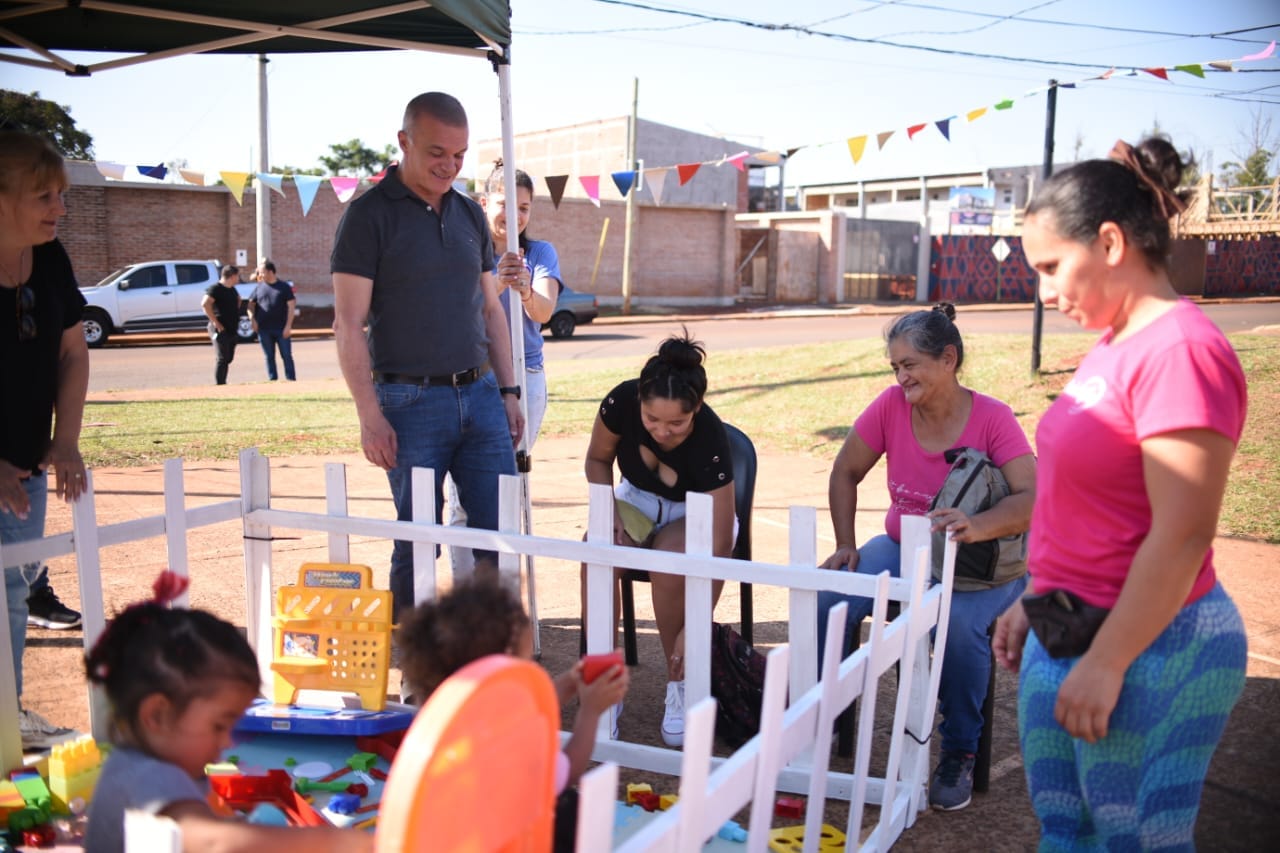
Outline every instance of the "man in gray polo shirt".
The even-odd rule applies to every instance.
[[[436,522],[440,521],[443,477],[452,474],[471,527],[497,529],[498,475],[516,473],[514,446],[524,428],[514,376],[506,318],[497,296],[492,241],[485,215],[477,203],[452,188],[468,146],[468,124],[463,106],[450,95],[433,91],[413,98],[406,108],[398,140],[404,157],[378,185],[350,204],[338,227],[330,262],[335,295],[334,329],[341,369],[356,404],[365,458],[387,471],[399,520],[412,519],[410,472],[413,467],[430,467],[435,473]],[[395,541],[390,569],[395,614],[414,604],[412,542]],[[476,550],[477,574],[496,574],[496,554]]]

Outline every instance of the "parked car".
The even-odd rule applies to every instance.
[[[82,320],[86,341],[90,347],[100,347],[114,334],[150,331],[204,330],[209,322],[201,307],[207,287],[219,281],[220,263],[216,260],[165,260],[134,264],[115,271],[94,286],[80,289],[87,302]],[[252,341],[255,335],[248,314],[242,314],[237,330],[241,341]],[[247,300],[256,286],[250,282],[236,285],[242,300]]]
[[[578,324],[588,324],[598,317],[598,302],[595,295],[577,292],[567,286],[563,286],[558,298],[552,315],[547,323],[543,324],[542,328],[550,330],[554,338],[567,338],[572,336]]]

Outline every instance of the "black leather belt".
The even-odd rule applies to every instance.
[[[490,369],[490,363],[486,362],[480,366],[449,375],[422,376],[393,373],[372,372],[372,376],[375,383],[386,384],[405,384],[423,386],[457,386],[470,384],[488,373]]]

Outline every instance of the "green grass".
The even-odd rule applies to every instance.
[[[344,392],[133,402],[125,394],[109,403],[90,403],[81,448],[93,467],[153,464],[178,455],[189,460],[234,458],[243,447],[256,446],[268,455],[357,453],[360,436],[353,406]],[[749,433],[759,448],[831,460],[858,412],[892,381],[879,340],[858,341],[712,353],[708,363],[711,403],[720,415]],[[1230,338],[1241,358],[1249,383],[1249,418],[1233,468],[1219,526],[1221,533],[1280,543],[1280,429],[1280,337],[1235,334]],[[1084,335],[1048,335],[1043,340],[1040,378],[1030,377],[1030,345],[1026,335],[983,335],[969,338],[962,378],[964,384],[1008,402],[1033,441],[1038,419],[1062,388],[1092,339]],[[583,437],[584,445],[602,395],[617,383],[636,374],[641,363],[635,358],[556,363],[549,372],[550,403],[542,434]]]

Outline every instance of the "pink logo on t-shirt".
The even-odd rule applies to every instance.
[[[1076,414],[1089,409],[1098,404],[1105,396],[1107,389],[1106,381],[1100,376],[1094,376],[1082,382],[1074,377],[1063,390],[1065,394],[1072,398],[1076,403],[1068,409],[1070,414]]]

